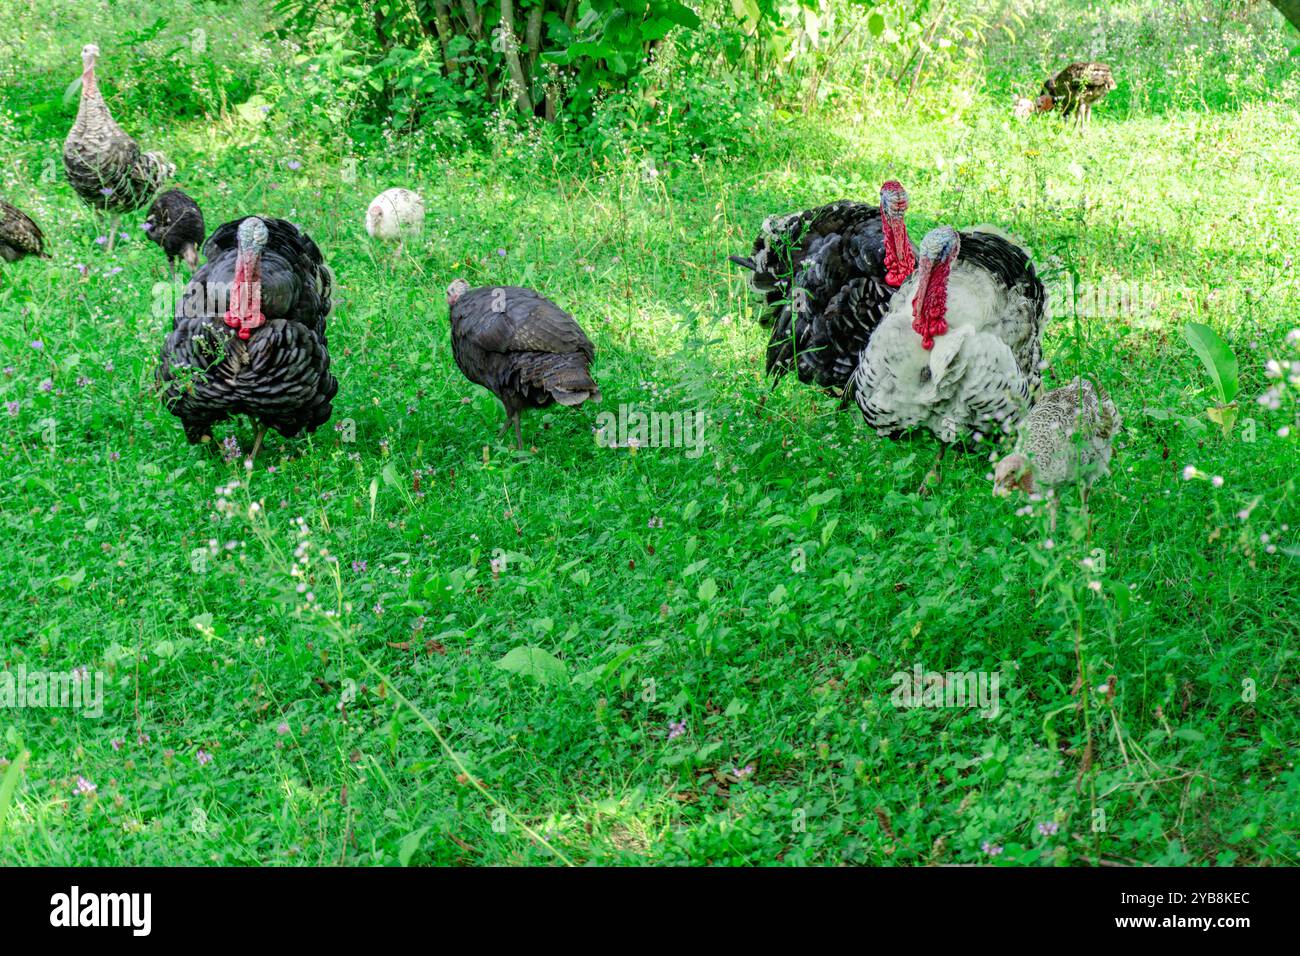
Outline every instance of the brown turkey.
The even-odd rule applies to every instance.
[[[95,69],[99,48],[89,43],[82,51],[83,67],[80,104],[75,122],[63,145],[63,161],[68,180],[80,197],[93,208],[108,211],[111,219],[106,248],[112,250],[121,214],[144,208],[165,182],[177,169],[158,152],[142,153],[136,142],[120,128],[114,120],[98,88]]]
[[[48,259],[44,249],[44,235],[32,219],[16,207],[5,201],[0,199],[0,259],[12,263],[30,255]]]
[[[1039,96],[1034,100],[1022,99],[1018,102],[1016,111],[1019,116],[1042,112],[1057,111],[1064,117],[1075,116],[1080,126],[1085,128],[1090,118],[1092,105],[1117,87],[1110,66],[1096,62],[1077,62],[1071,64],[1045,82]]]
[[[490,390],[501,401],[507,416],[502,432],[513,423],[517,449],[523,447],[519,414],[527,407],[546,407],[554,403],[574,407],[588,400],[601,401],[601,393],[589,370],[596,350],[575,319],[549,300],[531,289],[509,286],[495,286],[472,289],[464,279],[457,279],[448,288],[452,349],[456,363],[469,380]]]
[[[315,242],[290,222],[271,218],[249,217],[220,226],[204,246],[205,264],[196,271],[177,307],[173,329],[166,339],[157,376],[165,407],[181,419],[187,439],[193,444],[209,441],[213,424],[240,413],[256,421],[258,432],[250,457],[255,460],[269,426],[288,438],[305,430],[312,433],[329,419],[339,383],[331,373],[325,330],[331,303],[332,276]]]

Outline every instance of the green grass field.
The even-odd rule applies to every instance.
[[[0,266],[0,530],[0,655],[8,672],[79,672],[102,683],[102,715],[48,706],[0,706],[0,864],[89,864],[1249,864],[1300,864],[1297,678],[1300,582],[1296,381],[1300,199],[1300,36],[1265,4],[1219,21],[1131,0],[1112,12],[1106,56],[1121,82],[1082,137],[1050,116],[1013,121],[1010,101],[1092,44],[1086,4],[1030,4],[1018,37],[992,36],[978,81],[927,86],[906,113],[869,94],[839,110],[758,124],[750,149],[646,170],[647,155],[595,160],[538,134],[502,132],[476,150],[436,151],[416,135],[360,143],[320,135],[280,107],[177,119],[134,78],[132,5],[78,4],[40,4],[0,84],[0,192],[44,226],[54,258]],[[1023,238],[1058,293],[1044,343],[1050,385],[1084,373],[1108,389],[1125,418],[1112,475],[1083,503],[1068,491],[1054,534],[1042,507],[993,497],[987,454],[949,455],[938,495],[914,494],[937,450],[932,440],[887,442],[814,388],[764,382],[755,301],[725,255],[746,250],[764,216],[842,197],[870,198],[892,176],[909,187],[913,238],[939,223],[994,223]],[[339,282],[329,341],[341,387],[332,422],[308,439],[270,438],[255,468],[188,444],[152,388],[165,328],[166,260],[130,216],[112,255],[95,243],[104,230],[61,177],[59,147],[76,111],[77,50],[94,38],[106,96],[123,128],[173,160],[210,226],[253,212],[292,218],[318,241]],[[575,314],[594,339],[604,404],[524,416],[525,453],[497,441],[500,405],[460,375],[451,359],[444,289],[459,274],[474,283],[533,284]],[[705,413],[704,448],[603,448],[592,441],[597,415],[620,408]],[[894,674],[915,669],[997,675],[999,707],[895,707]],[[419,190],[429,213],[425,238],[402,260],[370,242],[361,223],[370,197],[394,184]],[[1211,325],[1240,360],[1239,418],[1229,435],[1210,420],[1212,382],[1182,334],[1187,320]],[[163,1],[171,34],[258,12]],[[267,58],[266,87],[293,88],[293,61]],[[221,427],[248,449],[254,430],[241,420]],[[0,0],[15,15],[38,5]]]

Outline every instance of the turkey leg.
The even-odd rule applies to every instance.
[[[121,218],[120,214],[113,214],[110,218],[107,240],[106,251],[110,252],[113,250]]]
[[[261,449],[264,437],[267,431],[267,426],[263,425],[259,425],[254,444],[249,457],[249,461],[255,461]]]
[[[940,467],[948,447],[946,443],[941,443],[938,455],[932,467],[923,480],[917,494],[922,497],[928,497],[941,481]]]

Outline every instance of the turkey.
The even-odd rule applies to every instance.
[[[768,217],[749,257],[730,256],[730,260],[751,271],[750,286],[768,301],[762,324],[774,326],[767,349],[766,370],[776,383],[793,367],[802,382],[840,390],[855,370],[861,353],[884,314],[898,286],[911,274],[915,264],[915,248],[908,236],[904,219],[908,204],[908,194],[896,180],[882,185],[879,207],[851,201],[840,201],[792,215]]]
[[[1045,310],[1045,290],[1026,251],[1005,237],[984,227],[961,233],[944,225],[928,233],[921,243],[919,268],[892,300],[889,310],[872,337],[845,391],[844,403],[855,399],[868,425],[891,438],[921,426],[933,432],[941,442],[939,459],[920,491],[926,494],[949,443],[986,437],[996,431],[1009,429],[1020,419],[1040,381],[1041,336]]]
[[[1089,485],[1109,472],[1113,440],[1121,425],[1121,418],[1115,405],[1107,394],[1087,379],[1075,378],[1070,384],[1051,390],[1040,397],[1018,428],[1015,449],[995,465],[995,493],[1005,495],[1018,488],[1034,495],[1041,485],[1051,490],[1061,485],[1079,483],[1085,501]],[[1048,497],[1052,531],[1056,525],[1055,494]]]
[[[157,376],[165,407],[181,419],[189,443],[210,442],[212,425],[233,415],[247,414],[259,429],[249,460],[255,460],[268,427],[289,438],[305,430],[311,433],[330,418],[338,384],[331,372],[325,332],[331,305],[332,275],[314,241],[290,222],[266,217],[249,217],[219,226],[203,248],[207,261],[194,274],[178,306],[172,330],[165,342]]]
[[[205,231],[205,224],[201,210],[195,201],[179,189],[171,189],[159,196],[154,202],[148,213],[144,226],[149,239],[158,244],[167,254],[169,267],[174,282],[175,276],[175,261],[178,257],[183,259],[193,271],[198,265],[198,251],[203,242]]]
[[[393,188],[383,192],[372,201],[367,209],[365,222],[367,233],[373,238],[390,243],[396,243],[396,252],[400,254],[404,240],[422,231],[425,215],[423,201],[417,194],[407,189]]]
[[[83,48],[80,104],[75,122],[64,143],[63,160],[68,180],[80,197],[91,207],[109,212],[111,219],[107,242],[109,251],[113,247],[121,215],[144,207],[177,169],[158,152],[142,153],[137,143],[115,123],[97,86],[95,62],[100,50],[93,43]]]
[[[30,255],[42,258],[49,258],[44,249],[44,237],[42,232],[32,219],[16,207],[5,201],[0,199],[0,259],[12,263]]]
[[[1036,99],[1021,98],[1017,103],[1016,114],[1021,117],[1034,113],[1058,110],[1062,116],[1075,116],[1081,127],[1086,126],[1090,118],[1092,105],[1116,87],[1110,67],[1096,62],[1077,62],[1069,65],[1044,83],[1041,93]]]
[[[469,380],[492,391],[501,402],[507,415],[502,432],[513,423],[517,449],[523,448],[519,413],[526,407],[546,407],[554,403],[575,407],[588,400],[600,402],[602,393],[588,370],[595,354],[593,344],[573,318],[549,300],[531,289],[509,286],[471,288],[464,279],[456,279],[448,288],[452,349],[456,363]]]

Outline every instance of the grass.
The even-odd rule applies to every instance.
[[[212,226],[250,211],[294,218],[318,240],[340,285],[329,341],[341,387],[332,422],[310,439],[270,441],[255,470],[190,445],[152,392],[153,369],[166,327],[165,261],[132,221],[111,258],[94,243],[101,231],[61,178],[40,178],[76,108],[61,99],[85,31],[51,26],[59,48],[0,98],[3,193],[44,224],[55,258],[3,268],[0,295],[0,421],[3,655],[6,669],[104,675],[103,716],[46,706],[0,710],[0,863],[55,864],[973,863],[1297,864],[1300,775],[1295,769],[1297,592],[1296,393],[1268,376],[1266,359],[1297,360],[1295,269],[1297,87],[1280,18],[1212,25],[1161,23],[1154,5],[1129,3],[1111,24],[1111,42],[1157,63],[1112,60],[1122,84],[1082,139],[1053,121],[1012,123],[1009,94],[1040,81],[1052,38],[1080,34],[1079,14],[1034,7],[1023,42],[993,41],[985,85],[962,94],[957,112],[868,113],[864,125],[824,116],[764,130],[746,155],[643,172],[638,158],[594,164],[535,135],[504,135],[484,152],[433,156],[406,139],[368,145],[352,171],[350,147],[308,138],[281,112],[215,121],[136,112],[114,99],[119,53],[101,39],[106,91],[121,123],[177,162]],[[789,381],[769,394],[752,299],[724,255],[744,249],[764,215],[845,196],[869,196],[895,175],[912,191],[914,237],[938,222],[994,222],[1023,237],[1054,284],[1135,289],[1145,308],[1092,309],[1061,294],[1044,342],[1051,383],[1089,374],[1114,396],[1126,421],[1112,476],[1083,504],[1070,492],[1054,535],[1041,508],[994,498],[984,455],[951,456],[937,497],[914,496],[936,446],[878,439],[828,397]],[[596,342],[604,406],[526,415],[524,455],[496,442],[500,407],[459,375],[450,355],[443,289],[455,278],[536,285],[576,315]],[[706,450],[600,448],[591,439],[597,413],[619,407],[707,413]],[[999,709],[894,707],[893,674],[923,668],[999,675]],[[410,257],[395,261],[368,241],[360,222],[369,197],[397,183],[423,194],[431,228]],[[1242,421],[1226,436],[1206,418],[1211,383],[1180,332],[1189,319],[1214,327],[1240,359]],[[1267,100],[1228,85],[1251,35],[1279,77]],[[1202,28],[1196,74],[1177,73],[1172,34]],[[185,32],[190,8],[177,4],[169,29]],[[247,449],[252,429],[238,421],[226,427]]]

